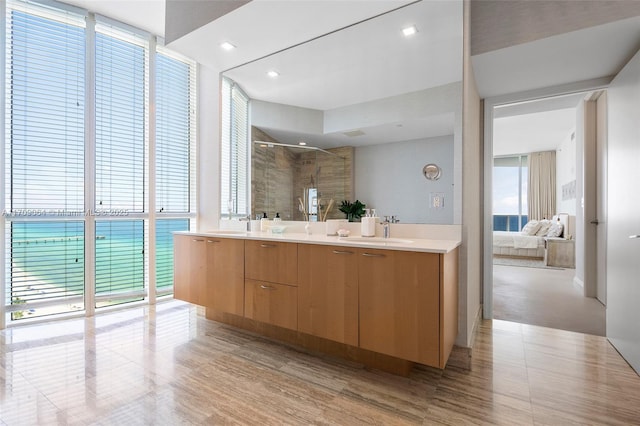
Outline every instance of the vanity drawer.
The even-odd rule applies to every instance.
[[[297,274],[298,260],[297,253],[298,245],[295,243],[289,243],[269,241],[249,240],[245,240],[245,277],[248,279],[297,286]]]
[[[258,321],[274,325],[285,328],[297,330],[297,288],[293,286],[284,285],[261,281],[251,280],[247,279],[245,282],[245,317]]]

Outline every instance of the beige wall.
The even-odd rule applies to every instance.
[[[596,226],[589,222],[597,217],[596,190],[596,101],[588,100],[579,104],[576,114],[576,150],[577,156],[576,175],[580,177],[576,183],[577,206],[576,211],[576,254],[576,275],[574,279],[578,284],[584,286],[584,295],[588,297],[596,297],[597,284],[596,279]]]
[[[462,195],[462,245],[460,249],[459,266],[459,324],[460,329],[456,345],[468,347],[472,346],[473,332],[480,312],[481,302],[482,252],[482,235],[483,213],[482,203],[483,171],[482,165],[483,157],[481,130],[481,101],[478,94],[470,58],[470,41],[469,0],[464,2],[464,35],[463,106]]]

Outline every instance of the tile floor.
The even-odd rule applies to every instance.
[[[74,319],[9,328],[0,332],[0,425],[69,425],[290,424],[428,424],[470,424],[539,425],[600,424],[623,425],[640,424],[640,378],[603,337],[599,337],[502,321],[485,321],[478,330],[471,371],[450,367],[443,371],[425,367],[416,368],[408,379],[365,369],[354,363],[312,354],[204,319],[195,307],[179,302],[166,302],[153,307],[127,309],[86,319]]]

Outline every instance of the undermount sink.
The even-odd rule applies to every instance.
[[[220,234],[220,235],[224,234],[235,235],[246,234],[246,231],[232,230],[209,230],[208,233],[215,234]]]
[[[362,243],[379,244],[384,243],[405,244],[409,244],[414,242],[412,240],[396,238],[371,237],[370,237],[348,237],[343,239],[344,241],[348,241]]]

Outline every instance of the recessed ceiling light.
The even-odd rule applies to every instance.
[[[275,78],[279,76],[279,73],[277,71],[271,70],[267,72],[267,75],[272,78]]]
[[[404,36],[408,37],[418,32],[418,31],[415,25],[414,25],[407,27],[402,30]]]
[[[307,144],[306,142],[302,141],[300,141],[299,144],[301,146],[306,146]]]
[[[226,42],[222,42],[220,45],[221,48],[228,51],[232,50],[236,48],[237,47],[230,43],[225,41]]]

